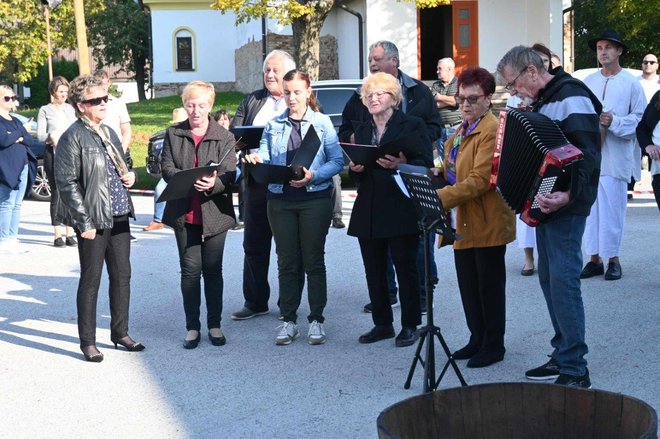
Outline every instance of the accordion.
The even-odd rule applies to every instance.
[[[572,175],[576,168],[574,164],[583,158],[582,152],[576,147],[570,144],[557,124],[541,113],[510,110],[500,112],[490,183],[492,189],[497,188],[506,202],[521,218],[527,225],[536,226],[553,215],[542,213],[535,197],[540,194],[570,190],[573,179]]]

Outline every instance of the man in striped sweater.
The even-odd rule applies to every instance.
[[[580,274],[582,266],[581,243],[587,217],[596,197],[599,176],[600,152],[599,116],[602,109],[598,100],[583,83],[573,78],[560,67],[547,71],[539,55],[528,47],[518,45],[505,54],[497,66],[497,74],[512,94],[534,101],[533,110],[546,115],[557,123],[569,141],[583,152],[585,158],[577,164],[577,171],[570,190],[565,192],[554,192],[536,197],[542,212],[553,215],[548,221],[538,226],[536,232],[539,257],[538,265],[539,281],[544,294],[555,334],[551,341],[553,351],[548,362],[526,372],[526,378],[534,380],[555,379],[557,384],[590,388],[591,384],[585,356],[588,350],[585,340],[585,318],[580,285]]]

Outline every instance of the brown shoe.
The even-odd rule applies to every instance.
[[[160,222],[155,221],[151,221],[149,225],[143,228],[143,231],[151,231],[160,230],[164,228],[164,225]]]

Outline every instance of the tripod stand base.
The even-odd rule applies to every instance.
[[[468,386],[450,351],[442,335],[439,327],[431,325],[427,325],[419,329],[419,333],[420,339],[404,386],[405,390],[410,388],[413,375],[418,362],[424,368],[424,375],[423,392],[426,393],[437,390],[442,379],[451,365],[453,368],[462,386]],[[447,360],[439,376],[436,381],[435,347],[434,344],[436,337],[447,356]],[[426,358],[424,359],[421,354],[425,344],[426,342]]]

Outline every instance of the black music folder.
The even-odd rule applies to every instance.
[[[398,156],[400,151],[407,157],[422,155],[422,140],[419,134],[416,133],[411,135],[400,137],[379,146],[347,143],[339,142],[344,152],[353,163],[368,166],[374,166],[377,159],[386,155]]]
[[[263,126],[236,126],[229,129],[229,130],[234,136],[236,140],[236,144],[235,148],[237,151],[244,150],[255,149],[259,148],[260,141],[265,127]]]
[[[179,171],[171,178],[163,192],[158,199],[157,202],[168,201],[183,198],[187,198],[194,190],[194,184],[198,179],[211,174],[220,168],[220,164],[216,164],[207,166],[188,169]]]
[[[309,169],[320,147],[321,142],[313,126],[310,126],[305,136],[290,165],[285,166],[262,163],[252,164],[247,164],[249,174],[257,183],[266,184],[286,184],[292,180],[300,180],[304,178],[302,167]]]

